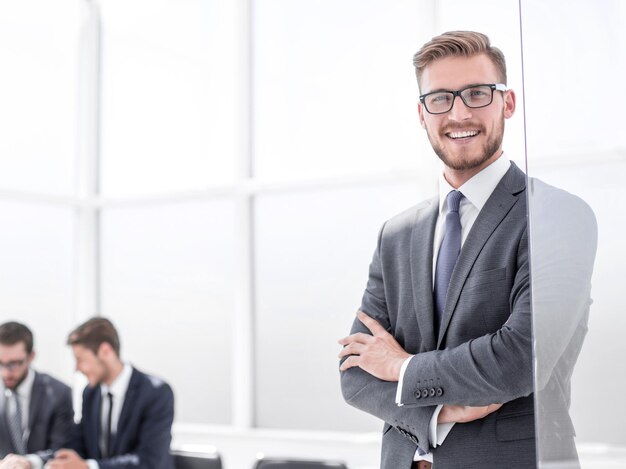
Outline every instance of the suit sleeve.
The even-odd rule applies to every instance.
[[[146,405],[144,414],[138,432],[138,444],[135,451],[131,453],[117,456],[111,458],[97,460],[100,469],[152,469],[172,466],[165,463],[170,460],[171,429],[174,415],[174,397],[171,387],[162,381],[153,391],[150,401]]]
[[[417,407],[398,406],[395,402],[396,398],[397,383],[382,381],[357,367],[353,367],[341,373],[341,385],[343,397],[347,403],[357,408],[381,419],[398,430],[403,435],[411,440],[427,453],[430,445],[428,436],[430,420],[437,405]],[[384,225],[379,234],[378,245],[370,266],[368,283],[362,301],[361,310],[378,321],[389,332],[391,328],[390,320],[385,299],[385,292],[380,255],[380,247]],[[359,332],[371,334],[369,330],[356,318],[351,329],[351,334]]]
[[[85,441],[85,433],[84,424],[85,416],[89,410],[88,406],[90,399],[88,396],[88,388],[86,387],[83,392],[82,397],[82,414],[81,421],[72,425],[70,432],[70,436],[66,446],[67,449],[71,449],[75,451],[83,458],[87,458],[87,453]]]
[[[49,433],[49,441],[48,448],[55,450],[66,446],[68,442],[71,430],[74,424],[73,420],[74,416],[71,391],[69,387],[59,385],[59,395],[53,413],[51,420],[51,427]]]

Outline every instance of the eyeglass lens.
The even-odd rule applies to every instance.
[[[479,85],[461,90],[459,94],[465,105],[471,108],[478,108],[487,106],[492,103],[493,91],[492,87],[485,85]],[[455,93],[450,91],[443,91],[429,94],[425,96],[424,103],[427,111],[434,114],[445,113],[452,109]]]

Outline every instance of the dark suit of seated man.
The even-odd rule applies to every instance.
[[[0,459],[0,468],[13,467],[41,467],[43,462],[37,453],[50,449],[57,449],[66,444],[73,422],[73,413],[71,389],[65,384],[46,374],[35,371],[30,365],[35,357],[33,334],[26,325],[16,322],[6,322],[0,326],[0,374],[2,378],[0,382]],[[17,458],[11,455],[27,455],[21,463],[12,464],[11,460]]]
[[[85,375],[89,383],[83,392],[82,419],[73,429],[71,440],[67,448],[56,451],[53,458],[47,462],[46,469],[129,469],[174,469],[173,461],[169,453],[174,409],[174,397],[170,386],[162,380],[143,373],[121,361],[119,336],[112,323],[105,318],[95,317],[82,324],[69,334],[67,343],[71,346],[76,360],[76,368]]]

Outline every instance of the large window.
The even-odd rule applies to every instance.
[[[421,44],[445,29],[478,29],[487,32],[509,57],[509,86],[521,92],[517,1],[487,2],[491,16],[473,15],[473,6],[460,1],[265,0],[261,1],[179,0],[69,0],[49,2],[29,0],[0,6],[0,56],[7,71],[0,117],[6,137],[0,140],[0,213],[5,221],[0,246],[0,272],[12,292],[0,298],[1,318],[21,318],[34,326],[40,351],[37,365],[69,380],[73,367],[63,340],[70,327],[96,313],[110,317],[121,329],[123,357],[140,368],[166,378],[177,392],[176,422],[250,427],[352,431],[378,430],[381,422],[346,405],[340,396],[336,340],[347,334],[360,301],[379,228],[385,219],[435,193],[438,162],[419,123],[412,56]],[[509,158],[523,163],[522,118],[507,121],[507,150]]]

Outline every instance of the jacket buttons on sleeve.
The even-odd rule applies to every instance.
[[[421,392],[420,390],[416,390],[414,393],[414,395],[416,399],[420,399],[421,397]]]
[[[429,397],[433,398],[436,394],[436,390],[434,388],[430,388],[429,391]]]
[[[439,386],[436,390],[436,396],[440,397],[441,396],[443,395],[443,389],[440,387]]]
[[[429,393],[428,390],[429,389],[422,389],[421,392],[421,397],[423,398],[427,398]]]

